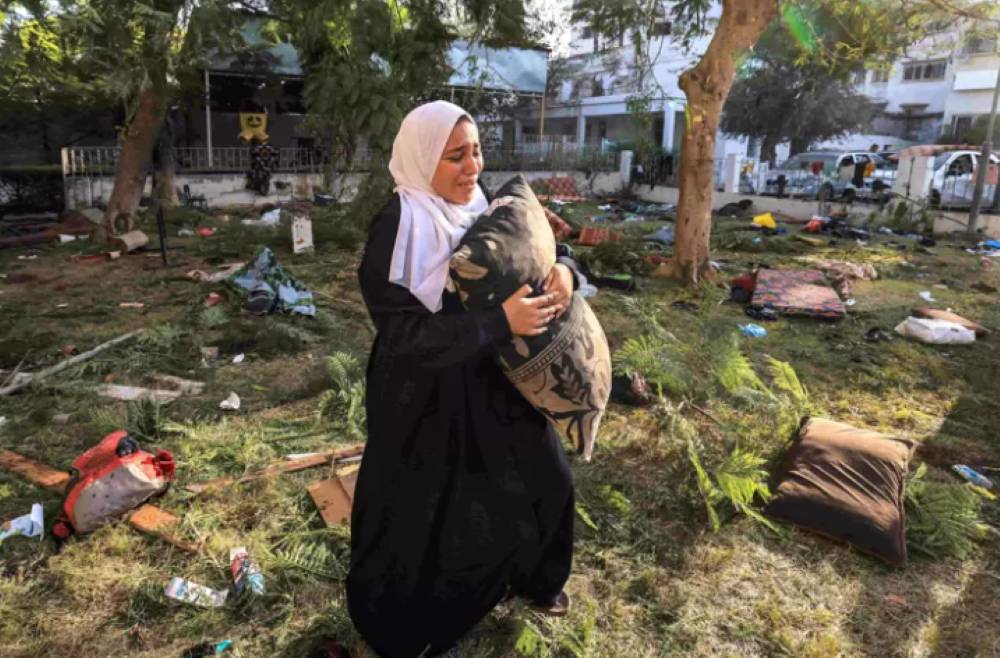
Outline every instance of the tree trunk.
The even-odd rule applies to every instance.
[[[145,185],[146,171],[165,113],[166,99],[152,86],[140,91],[137,110],[126,129],[112,192],[105,212],[103,230],[108,236],[133,230],[135,216]]]
[[[790,156],[795,155],[799,153],[805,152],[808,148],[808,141],[798,137],[793,137],[790,142]]]
[[[777,138],[771,135],[768,135],[763,138],[761,149],[760,158],[762,162],[766,162],[773,167],[776,163],[776,148],[778,144]]]
[[[776,15],[778,8],[777,0],[723,0],[723,10],[716,30],[707,50],[695,67],[683,73],[679,82],[688,100],[688,123],[682,143],[680,175],[680,188],[674,254],[667,267],[669,274],[692,287],[713,274],[710,262],[710,247],[714,152],[722,109],[735,77],[737,59],[749,48],[753,46]]]
[[[177,205],[178,201],[176,182],[176,162],[173,142],[174,136],[174,119],[168,112],[164,118],[156,146],[155,156],[156,174],[156,189],[154,194],[162,207],[169,208]]]

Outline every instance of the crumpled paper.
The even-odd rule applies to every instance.
[[[4,523],[0,527],[0,542],[14,535],[22,535],[26,537],[37,537],[41,538],[44,532],[44,514],[42,505],[38,503],[33,503],[30,513],[13,519]]]

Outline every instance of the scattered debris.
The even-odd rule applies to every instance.
[[[764,229],[775,230],[777,229],[777,224],[771,212],[767,212],[754,217],[752,221],[753,225],[759,226]]]
[[[165,588],[164,593],[168,598],[204,607],[220,607],[224,605],[229,591],[218,591],[179,577],[173,577]]]
[[[923,291],[918,294],[921,298],[930,303],[937,301],[932,295],[931,291]]]
[[[12,536],[20,535],[30,538],[36,537],[42,538],[44,530],[44,513],[42,505],[38,503],[33,503],[29,513],[0,524],[0,543]]]
[[[296,279],[282,268],[271,250],[263,246],[247,265],[229,279],[231,283],[247,292],[246,307],[253,313],[264,314],[276,311],[315,316],[316,308],[313,302],[313,294]]]
[[[315,503],[326,526],[331,527],[350,519],[352,501],[346,490],[337,478],[333,478],[312,483],[306,488]]]
[[[184,395],[199,395],[203,393],[206,385],[204,382],[184,378],[172,375],[162,374],[153,374],[150,378],[154,381],[172,387]]]
[[[187,228],[183,228],[178,230],[177,235],[179,237],[190,237],[195,235],[195,232],[191,229]]]
[[[363,444],[335,450],[310,454],[293,460],[275,462],[264,468],[243,476],[238,479],[223,477],[198,483],[192,483],[185,485],[185,489],[198,493],[210,488],[242,483],[258,480],[275,475],[303,470],[332,463],[339,463],[353,461],[359,456],[363,454],[364,448]]]
[[[202,237],[212,237],[216,232],[216,228],[206,227],[201,227],[195,232]]]
[[[756,272],[751,301],[751,305],[759,308],[771,306],[783,315],[796,315],[825,320],[837,320],[846,316],[846,308],[835,291],[826,284],[826,278],[822,272],[813,269],[793,270],[760,269]]]
[[[762,338],[767,336],[768,334],[767,330],[763,327],[754,323],[750,323],[746,325],[738,325],[743,334],[748,337]]]
[[[98,395],[121,401],[127,401],[150,400],[165,404],[177,399],[182,395],[182,391],[151,389],[135,386],[108,384],[102,384],[95,389]]]
[[[604,242],[619,242],[622,238],[621,234],[608,229],[588,227],[581,230],[577,243],[582,246],[596,246]]]
[[[213,360],[219,358],[219,347],[215,346],[204,346],[199,349],[201,353],[204,358]]]
[[[265,594],[265,586],[264,577],[256,563],[250,557],[245,547],[230,548],[229,556],[230,560],[230,570],[234,583],[234,589],[238,595],[249,589],[252,593],[260,595]]]
[[[655,232],[645,236],[644,241],[665,246],[673,245],[675,240],[675,234],[672,226],[664,226]]]
[[[104,343],[88,351],[70,358],[51,367],[33,374],[26,374],[17,380],[6,386],[0,388],[0,396],[7,395],[23,388],[30,383],[39,381],[72,366],[92,358],[109,348],[140,334],[144,330],[137,330],[125,334]]]
[[[980,324],[969,320],[961,316],[950,311],[930,308],[926,307],[921,307],[912,309],[911,313],[914,317],[929,319],[944,320],[958,324],[976,333],[977,338],[985,338],[990,334],[989,330]]]
[[[245,355],[244,353],[240,353],[240,354],[235,355],[232,360],[233,365],[234,364],[239,364],[245,361]]]
[[[225,640],[217,643],[207,642],[191,647],[184,651],[180,658],[206,658],[212,656],[222,655],[228,652],[233,648],[234,644],[233,640]]]
[[[129,518],[130,525],[143,533],[155,536],[180,549],[192,553],[198,553],[202,549],[197,545],[178,538],[167,531],[178,522],[176,516],[148,503],[139,507]]]
[[[993,488],[994,484],[990,479],[968,466],[963,464],[957,464],[952,466],[952,470],[965,480],[975,485],[983,488],[989,490]]]
[[[873,327],[866,332],[863,337],[865,341],[870,342],[891,341],[891,336],[878,327]]]
[[[292,241],[294,254],[306,253],[310,253],[314,251],[313,235],[312,230],[312,221],[306,216],[299,216],[294,219],[292,223]]]
[[[144,308],[144,302],[121,302],[119,305],[120,308],[129,308],[140,309]]]
[[[149,498],[162,494],[174,479],[176,467],[172,453],[158,449],[155,454],[145,450],[122,429],[107,435],[101,441],[74,460],[73,467],[76,476],[69,482],[63,505],[64,516],[54,526],[53,533],[62,538],[67,538],[72,530],[81,533],[89,532],[144,504]]]
[[[975,342],[976,336],[975,332],[956,323],[943,320],[925,319],[910,316],[895,328],[895,332],[905,337],[910,337],[928,344],[967,344]]]
[[[220,303],[223,299],[222,295],[217,292],[210,292],[206,297],[204,301],[204,306],[209,307],[215,306]]]
[[[231,392],[228,397],[219,404],[219,408],[225,410],[239,410],[241,403],[240,397],[235,392]]]
[[[62,425],[68,424],[73,414],[66,413],[61,414],[57,414],[53,416],[53,422],[57,424]]]
[[[107,260],[116,260],[120,258],[123,253],[119,250],[112,251],[106,252]]]
[[[113,237],[112,242],[121,252],[130,253],[147,246],[149,242],[148,236],[140,230],[135,230]]]
[[[200,269],[195,269],[187,272],[186,276],[196,281],[210,283],[219,283],[230,277],[244,267],[244,263],[231,263],[219,266],[218,270],[210,273]]]

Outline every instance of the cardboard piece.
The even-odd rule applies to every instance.
[[[189,552],[195,553],[199,552],[200,546],[172,536],[168,531],[177,521],[177,517],[170,513],[147,503],[141,506],[129,516],[129,525],[144,533],[156,536],[176,547]]]
[[[353,503],[354,498],[358,472],[358,470],[354,470],[349,473],[338,476],[339,481]]]
[[[302,253],[311,253],[314,249],[312,226],[311,220],[305,216],[299,216],[294,219],[292,223],[292,231],[293,253],[297,254]]]
[[[314,482],[306,488],[315,503],[326,526],[331,526],[341,523],[350,519],[352,502],[347,492],[337,478]]]

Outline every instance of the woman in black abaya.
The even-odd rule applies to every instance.
[[[396,658],[437,655],[449,649],[507,595],[520,596],[549,614],[565,614],[570,602],[563,589],[571,568],[574,508],[573,481],[564,451],[547,420],[524,400],[495,364],[493,346],[517,335],[537,335],[569,305],[575,278],[567,265],[557,264],[547,279],[545,294],[530,299],[527,285],[496,308],[483,312],[467,312],[449,287],[448,261],[463,233],[488,205],[477,180],[483,165],[476,125],[464,109],[441,100],[418,107],[405,118],[395,141],[390,167],[398,193],[372,221],[359,276],[364,299],[377,330],[367,372],[368,442],[357,483],[352,520],[352,553],[347,585],[349,611],[359,632],[379,655]]]

